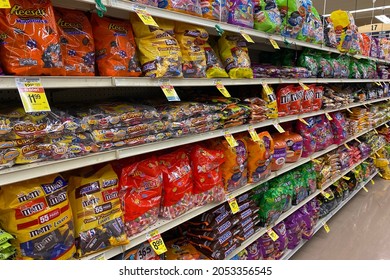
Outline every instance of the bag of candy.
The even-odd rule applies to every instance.
[[[152,156],[152,157],[124,166],[121,170],[120,181],[120,191],[119,195],[122,205],[124,214],[125,228],[126,232],[129,237],[143,231],[148,227],[157,221],[160,207],[163,183],[163,173],[156,157]]]
[[[280,28],[282,23],[280,13],[275,0],[269,0],[265,1],[261,0],[254,0],[254,29],[273,34],[276,33],[280,33]]]
[[[202,17],[202,12],[200,0],[158,0],[158,7],[174,11],[183,13]]]
[[[253,0],[228,0],[229,5],[229,9],[228,22],[229,23],[240,26],[249,28],[253,28],[254,21],[253,16]]]
[[[25,0],[9,0],[11,8],[5,9],[0,9],[0,27],[1,39],[0,50],[1,54],[0,58],[3,69],[7,74],[22,76],[37,76],[44,75],[61,76],[66,74],[63,62],[63,58],[61,50],[59,33],[58,32],[53,8],[50,0],[44,0],[37,2]]]
[[[204,46],[205,55],[206,59],[206,77],[209,78],[228,78],[229,76],[224,68],[219,56],[210,45],[210,44],[206,42]]]
[[[227,72],[232,79],[245,78],[253,78],[253,72],[251,68],[251,64],[245,39],[241,35],[235,34],[229,34],[225,31],[222,36],[218,41],[218,47],[222,61]]]
[[[130,22],[109,18],[107,17],[101,18],[95,12],[92,16],[91,22],[93,29],[96,53],[96,61],[100,76],[126,76],[137,77],[142,74],[136,50],[136,45],[134,39],[132,27]]]
[[[333,23],[330,17],[328,16],[329,17],[325,17],[324,30],[324,37],[325,45],[332,48],[336,48],[337,46],[337,41],[335,28]]]
[[[292,0],[276,0],[277,5],[279,9],[282,19],[282,28],[281,35],[285,37],[293,38],[297,38],[299,33],[300,33],[303,25],[306,18],[306,8],[302,5],[306,5],[306,1]]]
[[[268,108],[268,112],[266,114],[267,118],[272,119],[278,118],[278,107],[277,98],[272,87],[268,87],[271,89],[269,90],[265,90],[265,88],[263,87],[261,95],[263,100],[266,102],[266,107]]]
[[[221,22],[227,22],[228,20],[229,8],[228,4],[228,0],[200,0],[201,8],[203,17],[208,19],[212,19]]]
[[[184,149],[181,149],[174,152],[160,156],[158,159],[163,171],[163,176],[164,186],[163,184],[160,212],[160,216],[167,219],[174,219],[191,209],[193,206],[192,195],[193,183],[192,172],[188,155]]]
[[[57,8],[55,10],[55,16],[60,37],[61,49],[65,68],[67,76],[95,76],[95,48],[93,36],[92,27],[87,15],[80,11]]]
[[[123,215],[119,195],[118,178],[111,165],[107,165],[95,172],[91,173],[88,168],[80,171],[80,175],[69,177],[69,197],[74,217],[77,255],[79,257],[85,256],[110,247],[129,243],[128,242],[123,221]]]
[[[287,149],[286,142],[281,139],[279,139],[275,140],[275,135],[271,135],[274,140],[274,152],[271,163],[271,170],[274,171],[280,170],[285,164],[286,162],[287,153]]]

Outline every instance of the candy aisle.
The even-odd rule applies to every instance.
[[[319,231],[336,212],[347,207],[376,175],[390,180],[390,98],[389,85],[390,41],[359,33],[350,12],[336,11],[322,19],[310,0],[230,1],[191,0],[95,1],[90,0],[48,1],[7,0],[0,3],[0,92],[0,259],[24,259],[47,260],[55,259],[186,260],[277,260],[290,258]]]

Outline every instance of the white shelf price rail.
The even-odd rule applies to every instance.
[[[267,228],[262,228],[249,238],[242,243],[240,247],[233,251],[230,255],[225,258],[230,259],[234,257],[234,256],[254,242],[264,234],[267,233],[267,229],[273,227],[281,222],[296,211],[307,203],[318,195],[324,190],[331,186],[331,185],[339,180],[348,173],[353,170],[359,165],[370,157],[366,157],[353,166],[342,172],[343,173],[332,180],[332,181],[326,184],[319,190],[317,190],[297,205],[292,207],[287,211],[281,215],[277,221],[272,225]],[[373,154],[385,146],[383,146],[373,152]]]
[[[224,136],[226,129],[220,129],[214,131],[161,141],[137,146],[95,153],[80,157],[53,161],[40,162],[16,166],[0,170],[0,186],[47,175],[55,173],[67,171],[83,167],[138,155],[180,146],[206,140]],[[352,103],[346,106],[329,110],[321,110],[303,114],[288,116],[277,119],[271,119],[255,124],[247,124],[229,128],[228,131],[233,134],[241,132],[248,131],[250,126],[256,129],[273,125],[275,122],[282,123],[332,112],[339,111],[367,104],[390,100],[390,97],[385,97],[377,99],[362,102]]]
[[[331,211],[324,217],[318,221],[314,229],[313,234],[313,235],[317,233],[323,226],[323,224],[327,222],[341,209],[365,186],[378,174],[378,171],[374,171],[376,172],[370,176],[367,180],[359,184],[359,186],[344,200],[334,209]],[[310,241],[310,239],[308,240],[302,240],[300,244],[295,248],[291,250],[287,250],[281,259],[282,260],[288,260],[308,242]]]

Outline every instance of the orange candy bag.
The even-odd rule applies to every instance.
[[[54,12],[50,0],[33,1],[23,0],[10,0],[11,9],[0,9],[0,50],[1,54],[0,59],[4,70],[7,74],[22,75],[51,75],[56,76],[65,75],[65,70],[63,66],[63,59],[59,42],[59,36],[55,20]]]
[[[92,34],[92,27],[87,16],[81,11],[56,8],[55,11],[55,16],[60,37],[61,49],[63,57],[66,74],[68,76],[95,76],[95,51],[94,40]]]
[[[136,51],[136,46],[132,29],[130,22],[121,20],[113,19],[107,17],[101,18],[96,14],[92,14],[91,23],[93,27],[93,33],[95,42],[96,60],[100,76],[124,76],[137,77],[142,74]]]

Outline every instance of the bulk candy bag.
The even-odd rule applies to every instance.
[[[123,214],[121,208],[121,203],[119,198],[118,177],[109,163],[94,173],[81,171],[80,176],[71,176],[69,179],[69,197],[71,204],[74,218],[77,255],[79,257],[85,256],[110,247],[128,243],[123,220]]]
[[[282,26],[281,35],[285,37],[293,38],[297,38],[299,33],[300,33],[306,18],[306,13],[307,9],[302,4],[306,4],[306,0],[302,1],[296,0],[276,0],[277,5],[279,9],[282,19]]]
[[[272,159],[271,166],[271,170],[274,171],[280,170],[285,164],[286,162],[287,153],[287,149],[286,142],[282,139],[278,139],[280,138],[275,139],[275,135],[271,135],[274,141],[274,153]]]
[[[181,149],[174,152],[160,156],[158,159],[163,171],[163,176],[164,186],[163,184],[160,212],[160,216],[167,219],[174,219],[187,211],[193,207],[192,193],[193,187],[193,180],[189,157],[184,149]]]
[[[194,181],[193,196],[194,206],[201,206],[208,203],[221,201],[225,198],[224,185],[222,179],[221,166],[225,160],[223,152],[224,151],[207,149],[199,145],[194,145],[189,152]]]
[[[207,32],[204,28],[194,26],[194,25],[184,23],[180,23],[175,25],[175,37],[179,44],[181,50],[183,62],[182,69],[184,78],[206,78],[206,59],[204,46],[207,41],[209,36]]]
[[[126,233],[129,237],[140,232],[141,232],[157,221],[160,207],[163,183],[163,175],[161,166],[160,166],[156,157],[152,156],[152,157],[124,166],[121,171],[120,180],[120,193],[119,193],[123,208]]]
[[[55,11],[55,16],[60,37],[61,49],[67,76],[95,76],[95,50],[94,39],[92,33],[92,26],[87,16],[81,11],[56,8]]]
[[[200,0],[158,0],[158,6],[159,8],[163,8],[177,12],[181,12],[187,14],[198,16],[202,17],[202,12],[201,7]]]
[[[58,173],[46,176],[3,186],[0,190],[0,227],[17,238],[10,241],[16,248],[18,259],[27,259],[46,260],[57,259],[64,260],[72,258],[76,251],[75,246],[75,242],[73,218],[67,193],[68,184]]]
[[[142,71],[146,77],[156,78],[181,77],[183,76],[182,69],[182,55],[180,47],[174,36],[174,24],[171,20],[155,19],[159,26],[160,27],[147,26],[141,21],[137,15],[131,13],[131,21],[136,38],[136,43],[138,48]]]
[[[227,22],[228,20],[229,8],[228,4],[228,0],[200,0],[201,8],[203,17],[208,19],[212,19],[221,22]]]
[[[253,72],[251,68],[251,64],[246,43],[245,39],[241,35],[237,34],[229,34],[225,31],[222,36],[218,41],[218,47],[220,54],[221,59],[224,66],[229,75],[231,79],[246,78],[253,78]]]
[[[275,134],[271,137],[273,138],[275,142],[278,141],[284,141],[286,144],[286,163],[290,163],[298,161],[301,158],[303,146],[303,141],[302,137],[298,134],[287,131],[287,132]]]
[[[253,8],[254,10],[253,0],[227,0],[229,4],[229,8],[228,23],[234,24],[235,25],[249,28],[253,28],[254,21],[253,18]]]
[[[204,46],[205,55],[206,59],[206,77],[209,78],[228,78],[229,76],[225,70],[219,56],[215,51],[210,45],[210,44],[206,42]]]
[[[136,77],[142,74],[137,55],[135,42],[131,25],[129,22],[123,20],[119,20],[106,17],[100,18],[95,12],[92,16],[91,21],[95,43],[96,55],[96,61],[100,76],[127,76]]]
[[[21,0],[10,0],[11,9],[0,9],[0,50],[1,54],[0,59],[3,69],[7,74],[33,76],[45,75],[60,76],[65,75],[65,71],[57,27],[53,9],[50,0],[35,1]]]
[[[282,22],[280,13],[275,0],[254,0],[254,29],[273,34],[274,33],[280,33],[280,29]]]

